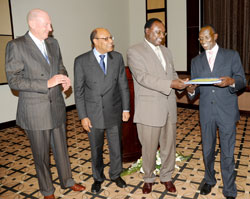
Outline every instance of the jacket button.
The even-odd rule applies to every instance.
[[[216,90],[212,90],[213,94],[215,91]]]
[[[44,76],[44,74],[41,74],[41,76]]]

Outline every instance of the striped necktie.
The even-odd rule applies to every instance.
[[[46,48],[46,47],[44,42],[42,42],[42,53],[48,63],[49,65],[50,63],[47,53]]]
[[[104,61],[105,55],[99,55],[100,59],[101,57],[100,62],[100,66],[104,73],[105,75],[106,73],[105,66],[105,62]]]

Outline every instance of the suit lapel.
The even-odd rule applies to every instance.
[[[49,61],[51,66],[53,66],[53,58],[52,53],[53,55],[52,51],[53,53],[52,44],[47,40],[45,40],[45,44],[46,48]],[[47,63],[47,60],[46,61]]]
[[[114,69],[113,71],[114,61],[113,56],[110,51],[107,55],[108,55],[107,58],[107,69],[106,78],[109,78],[113,76],[113,74],[112,76]]]
[[[203,52],[202,52],[201,56],[202,70],[203,71],[207,72],[208,74],[208,72],[211,73],[211,71],[207,58],[205,51]]]
[[[154,51],[149,45],[146,41],[144,41],[144,45],[146,49],[148,52],[149,58],[150,56],[154,63],[158,63],[153,65],[155,66],[152,66],[160,72],[158,73],[164,73],[166,72],[163,67],[159,59]],[[166,57],[163,55],[165,59],[167,65]]]
[[[215,59],[213,71],[215,74],[217,70],[218,71],[219,70],[221,65],[223,64],[224,60],[224,56],[222,55],[223,53],[221,48],[219,48]]]
[[[98,62],[94,54],[93,50],[91,50],[90,55],[90,64],[93,69],[99,78],[100,77],[104,77],[105,75],[102,70],[99,63]]]
[[[40,50],[28,34],[27,32],[25,36],[25,37],[28,45],[30,49],[30,52],[33,58],[38,60],[40,63],[42,60],[43,64],[44,68],[45,68],[49,75],[50,73],[50,67],[48,63],[47,62],[47,61]]]

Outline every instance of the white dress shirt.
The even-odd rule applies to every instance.
[[[206,50],[205,53],[206,51],[207,60],[208,60],[211,71],[213,71],[214,64],[217,53],[219,48],[217,44],[217,42],[214,47],[210,50]]]
[[[165,71],[166,69],[166,62],[164,58],[161,50],[159,46],[156,46],[149,42],[145,39],[145,40],[149,45],[155,53],[160,61],[164,69]]]
[[[42,40],[42,41],[37,38],[29,31],[28,33],[31,38],[37,46],[42,53],[43,55],[48,57],[48,56],[44,40]]]

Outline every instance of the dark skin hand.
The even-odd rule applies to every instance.
[[[188,85],[183,83],[189,80],[188,78],[186,79],[178,79],[172,80],[170,88],[171,87],[172,88],[181,90],[186,88]]]
[[[192,93],[194,93],[195,89],[198,85],[196,84],[192,84],[188,85],[189,86],[185,89],[187,89],[187,92]]]
[[[220,87],[224,87],[232,85],[236,82],[235,81],[233,78],[229,77],[221,77],[219,78],[223,81],[219,82],[221,83],[213,84]]]
[[[226,87],[234,84],[235,82],[235,80],[233,78],[229,77],[223,77],[219,78],[222,80],[220,83],[214,84],[215,86],[222,87]],[[194,89],[199,85],[193,84],[195,85],[189,85],[187,88],[187,92],[192,93],[196,90]]]

